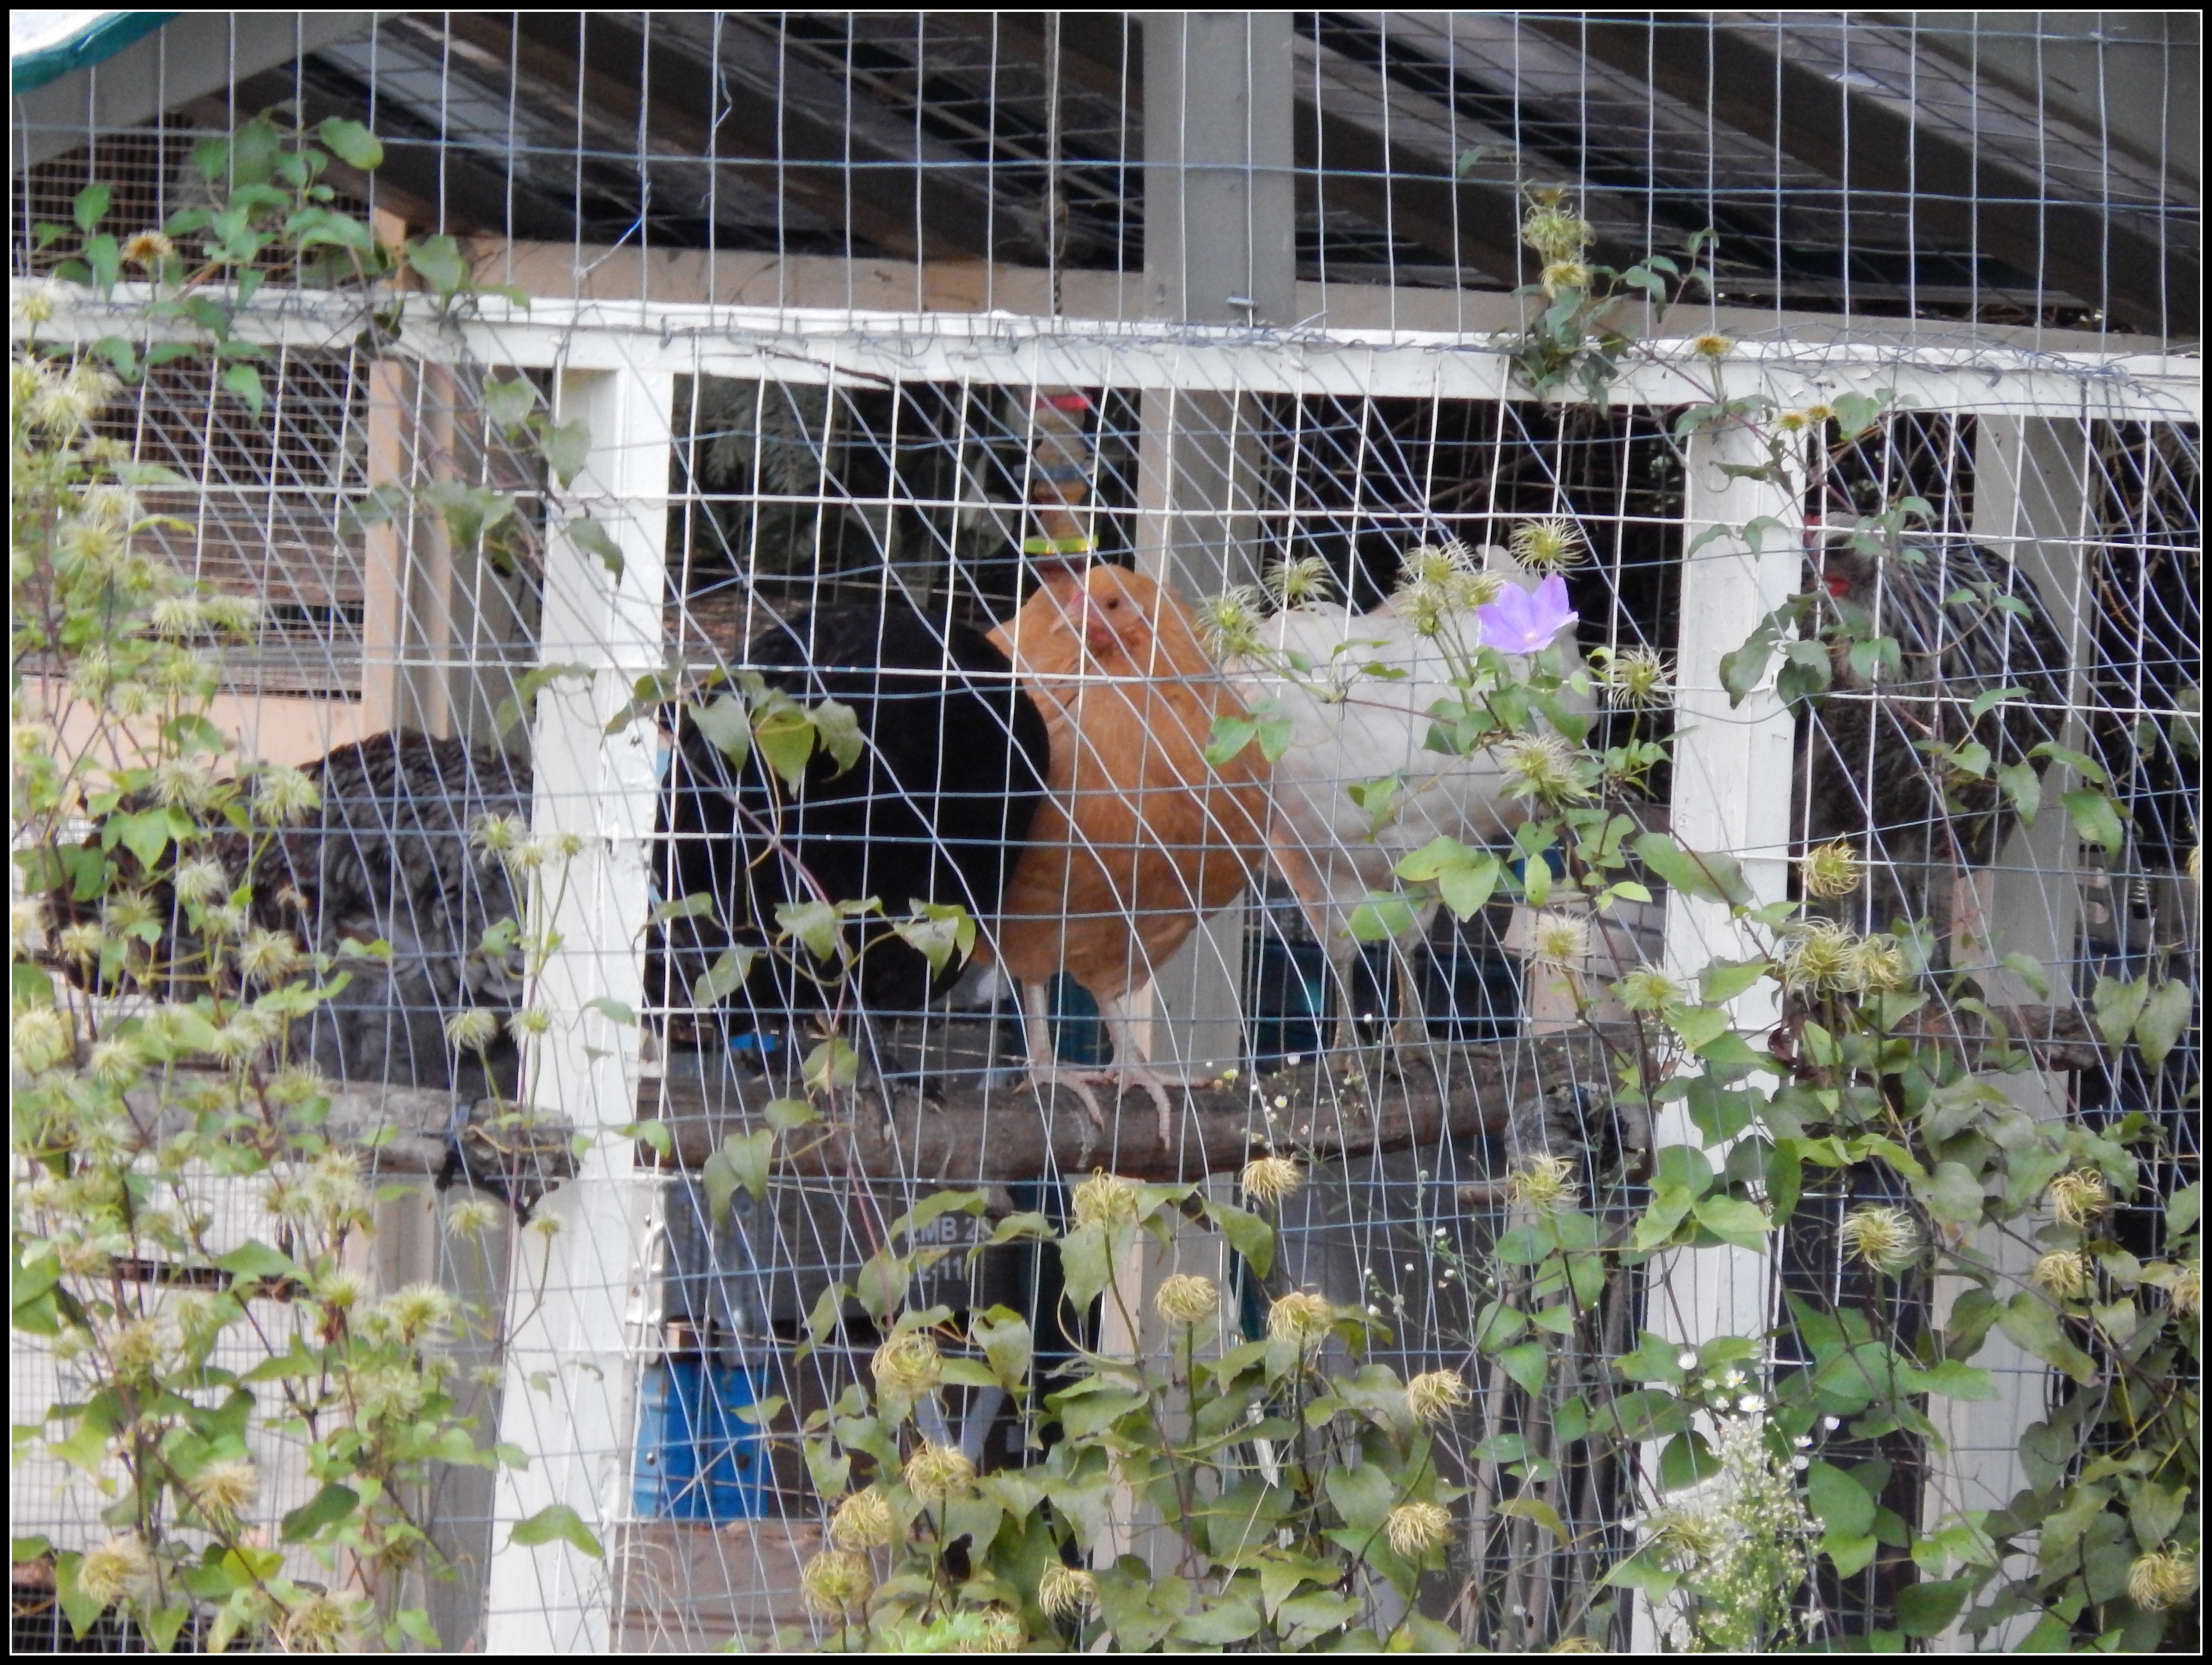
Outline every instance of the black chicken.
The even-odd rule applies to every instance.
[[[763,633],[750,644],[744,663],[773,688],[810,707],[830,699],[853,708],[864,748],[848,769],[818,749],[795,792],[774,777],[755,748],[738,763],[680,716],[661,812],[656,884],[665,899],[711,898],[712,913],[679,913],[652,933],[648,997],[674,1012],[692,1007],[694,988],[732,948],[757,951],[742,984],[725,996],[740,1030],[774,1033],[805,1015],[843,1009],[882,1017],[915,1012],[959,975],[957,958],[934,972],[921,951],[888,934],[884,917],[850,919],[842,929],[848,949],[871,943],[843,981],[835,967],[788,941],[771,952],[781,905],[879,898],[884,916],[904,917],[916,901],[959,905],[980,921],[994,915],[1042,798],[1048,747],[1045,718],[1014,682],[1009,660],[976,629],[933,621],[896,599],[880,608],[846,605],[818,606]]]
[[[1799,821],[1809,845],[1842,839],[1864,848],[1869,864],[1872,923],[1930,919],[1939,956],[1950,927],[1952,874],[1995,862],[2019,817],[1996,777],[1999,769],[2027,763],[2039,780],[2050,761],[2033,749],[2059,738],[2065,712],[2067,658],[2063,639],[2031,578],[2009,561],[1962,537],[1910,537],[1893,553],[1875,556],[1837,538],[1824,540],[1808,558],[1812,606],[1805,627],[1839,626],[1832,655],[1832,681],[1800,747],[1796,793]],[[1850,644],[1883,637],[1897,643],[1896,670],[1870,677],[1851,664]],[[2021,692],[1975,715],[1976,698],[2009,688]]]
[[[389,943],[390,959],[348,956],[336,963],[349,978],[339,994],[295,1024],[291,1048],[335,1081],[453,1089],[467,1097],[517,1085],[517,1054],[502,1021],[497,1039],[483,1053],[458,1054],[446,1037],[446,1020],[470,1006],[509,1015],[522,992],[519,964],[482,949],[485,928],[518,912],[507,870],[471,839],[480,817],[530,815],[530,768],[492,750],[402,730],[336,749],[307,770],[320,791],[320,809],[264,842],[257,856],[248,834],[228,826],[193,853],[220,862],[229,884],[251,881],[250,925],[289,934],[302,950],[338,957],[343,944]],[[150,873],[118,847],[113,886],[149,895],[166,924],[152,962],[199,967],[205,958],[173,896],[173,847]],[[65,926],[89,912],[63,891],[51,898],[56,918]],[[254,994],[228,957],[217,973],[223,993]],[[186,997],[208,991],[204,977],[161,992]],[[84,969],[58,957],[55,963],[77,981],[91,981]],[[141,987],[149,978],[126,963],[119,981]]]

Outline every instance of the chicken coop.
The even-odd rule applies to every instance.
[[[405,1588],[444,1647],[570,1652],[829,1645],[842,1623],[812,1592],[845,1481],[809,1450],[881,1382],[892,1310],[1027,1326],[1024,1381],[957,1371],[915,1405],[916,1436],[988,1477],[1041,1469],[1055,1439],[1033,1407],[1091,1362],[1168,1358],[1164,1284],[1212,1279],[1201,1355],[1266,1339],[1273,1303],[1304,1291],[1370,1327],[1316,1353],[1322,1374],[1459,1372],[1465,1396],[1430,1432],[1451,1538],[1396,1606],[1313,1623],[1302,1644],[1414,1613],[1488,1649],[1678,1644],[1676,1580],[1621,1580],[1713,1429],[1581,1434],[1623,1389],[1723,1365],[1778,1402],[1869,1332],[1932,1371],[1988,1288],[2051,1294],[2049,1214],[1984,1224],[1971,1164],[2052,1127],[2133,1165],[2096,1227],[2102,1266],[2184,1266],[2200,1154],[2201,212],[2196,13],[15,13],[11,19],[11,334],[17,353],[106,367],[84,430],[145,473],[128,547],[202,596],[251,604],[204,701],[226,769],[300,769],[320,807],[240,859],[292,899],[269,930],[349,971],[288,1034],[374,1194],[349,1263],[367,1294],[435,1285],[470,1312],[445,1341],[456,1416],[514,1462],[453,1467],[409,1507],[431,1552]],[[1793,1623],[1842,1647],[1909,1623],[1915,1646],[2016,1647],[2039,1621],[2024,1604],[1964,1626],[1945,1565],[1906,1544],[2093,1474],[2105,1437],[2027,1325],[1981,1319],[1972,1397],[1922,1392],[1904,1420],[1832,1415],[1798,1443],[1855,1480],[1863,1553],[1812,1556]],[[19,1326],[11,1341],[12,1492],[16,1646],[75,1650],[130,1621],[57,1598],[57,1555],[106,1538],[98,1460],[42,1443],[46,1403],[84,1399],[88,1356]],[[1869,1129],[1935,1091],[1982,1143],[1812,1158],[1778,1204],[1774,1143],[1820,1152],[1850,1059],[1816,954],[1844,940],[1893,956],[1850,989],[1953,1064],[1876,1093]],[[1127,1249],[1115,1300],[1072,1300],[1051,1246],[1094,1172],[1193,1190],[1182,1224]],[[16,639],[15,748],[106,757],[64,649]],[[100,1034],[161,996],[62,947],[82,884],[16,961]],[[1539,1363],[1497,1339],[1546,1297],[1531,1224],[1572,1217],[1592,1267]],[[328,1492],[301,1425],[272,1422],[252,1451],[282,1547]],[[281,1197],[197,1169],[211,1254],[288,1241]],[[1262,1265],[1209,1223],[1265,1156],[1297,1164]],[[1198,1577],[1128,1487],[1090,1565]],[[321,193],[251,250],[216,256],[241,185]],[[1866,1246],[1868,1218],[1905,1219],[1932,1258],[1894,1273]],[[1646,1225],[1692,1173],[1735,1224]],[[153,1302],[191,1282],[138,1249],[100,1263]],[[60,845],[118,853],[114,796],[80,806]],[[40,1169],[10,1158],[20,1243]],[[19,811],[15,900],[40,882]],[[365,1561],[287,1572],[343,1591]],[[306,1310],[268,1281],[246,1311]]]

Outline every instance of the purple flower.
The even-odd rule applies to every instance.
[[[1547,577],[1532,593],[1509,583],[1497,599],[1477,611],[1481,645],[1510,654],[1530,654],[1547,647],[1559,631],[1577,623],[1577,615],[1570,605],[1563,578],[1556,574]]]

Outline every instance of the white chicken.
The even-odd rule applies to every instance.
[[[1510,586],[1533,597],[1539,582],[1501,550],[1486,550],[1482,572],[1460,552],[1416,550],[1399,594],[1363,616],[1322,600],[1285,608],[1255,627],[1261,652],[1236,655],[1226,665],[1231,684],[1260,720],[1289,720],[1289,740],[1273,769],[1270,845],[1329,962],[1340,995],[1340,1042],[1349,1042],[1352,1012],[1351,973],[1362,945],[1350,933],[1353,915],[1372,894],[1401,889],[1393,873],[1400,860],[1443,836],[1473,845],[1498,842],[1532,812],[1530,800],[1509,795],[1507,763],[1488,745],[1459,756],[1427,747],[1437,705],[1462,699],[1454,669],[1467,667],[1482,633],[1474,609]],[[1434,921],[1433,901],[1391,939],[1400,1017],[1416,1012],[1412,953]],[[1577,715],[1591,708],[1586,688],[1564,689],[1559,704]],[[1556,611],[1536,624],[1547,641],[1575,622]],[[1543,586],[1564,605],[1563,586]]]

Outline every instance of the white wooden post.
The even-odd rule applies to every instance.
[[[1794,751],[1794,720],[1774,693],[1771,671],[1741,705],[1731,708],[1719,676],[1720,658],[1741,645],[1765,617],[1801,587],[1802,485],[1723,475],[1722,465],[1755,465],[1766,460],[1765,445],[1740,428],[1692,436],[1688,448],[1685,539],[1692,544],[1714,526],[1739,528],[1768,517],[1782,523],[1752,543],[1730,532],[1705,542],[1683,564],[1677,656],[1678,730],[1674,752],[1673,830],[1687,848],[1736,856],[1758,905],[1786,896]],[[1772,1298],[1770,1258],[1763,1252],[1727,1246],[1674,1252],[1651,1263],[1647,1328],[1691,1346],[1720,1335],[1759,1335],[1769,1323]],[[1665,957],[1674,975],[1687,980],[1713,958],[1749,958],[1758,949],[1726,907],[1672,891],[1665,903]],[[1779,1003],[1772,984],[1762,981],[1729,1004],[1735,1028],[1753,1036],[1779,1020]],[[1654,1131],[1658,1146],[1703,1142],[1679,1102],[1665,1108]],[[1647,1605],[1636,1608],[1636,1648],[1656,1651],[1656,1626]]]
[[[536,832],[583,834],[586,848],[569,866],[550,927],[562,937],[538,994],[553,1024],[530,1048],[526,1074],[527,1102],[592,1138],[574,1179],[538,1206],[556,1235],[521,1231],[509,1297],[510,1347],[499,1437],[529,1455],[529,1468],[501,1475],[489,1587],[486,1647],[489,1652],[605,1652],[612,1632],[611,1565],[558,1540],[532,1548],[511,1544],[514,1526],[555,1504],[571,1508],[612,1555],[615,1527],[628,1513],[633,1431],[633,1324],[643,1322],[649,1182],[633,1169],[631,1142],[611,1131],[636,1119],[639,1031],[589,1007],[602,996],[635,1011],[643,1001],[642,939],[656,793],[654,737],[648,724],[605,732],[639,675],[659,666],[672,380],[668,373],[563,371],[556,383],[557,417],[589,423],[591,459],[568,495],[612,535],[626,558],[618,582],[598,557],[558,535],[548,539],[541,661],[586,667],[589,676],[562,678],[539,695],[534,734]]]
[[[2080,421],[1985,416],[1977,420],[1973,535],[2035,581],[2068,648],[2067,720],[2058,736],[2069,748],[2085,745],[2077,714],[2087,707],[2084,673],[2093,599],[2087,589],[2083,556],[2088,526],[2090,465],[2087,423]],[[2081,904],[2075,831],[2057,798],[2076,783],[2066,766],[2054,763],[2044,783],[2044,810],[2032,827],[2015,828],[1994,870],[1968,880],[1956,963],[1974,967],[1992,1002],[2002,1006],[2045,998],[1994,962],[2007,951],[2027,954],[2045,968],[2052,1005],[2069,1006]],[[2021,1433],[2044,1413],[2049,1370],[2043,1361],[1992,1329],[1973,1362],[1994,1376],[1997,1396],[1977,1402],[1935,1396],[1928,1410],[1948,1449],[1929,1454],[1923,1509],[1927,1528],[1957,1512],[2003,1508],[2027,1484],[2016,1449]],[[1992,1078],[2021,1109],[2039,1120],[2062,1119],[2070,1109],[2065,1075],[2039,1071]],[[2037,1248],[2015,1234],[1985,1229],[1970,1245],[2003,1274],[2025,1281]],[[1960,1279],[1941,1279],[1936,1289],[1936,1323],[1948,1323],[1951,1305],[1970,1285]],[[2009,1648],[2032,1628],[2033,1614],[2007,1621],[1978,1645]]]

